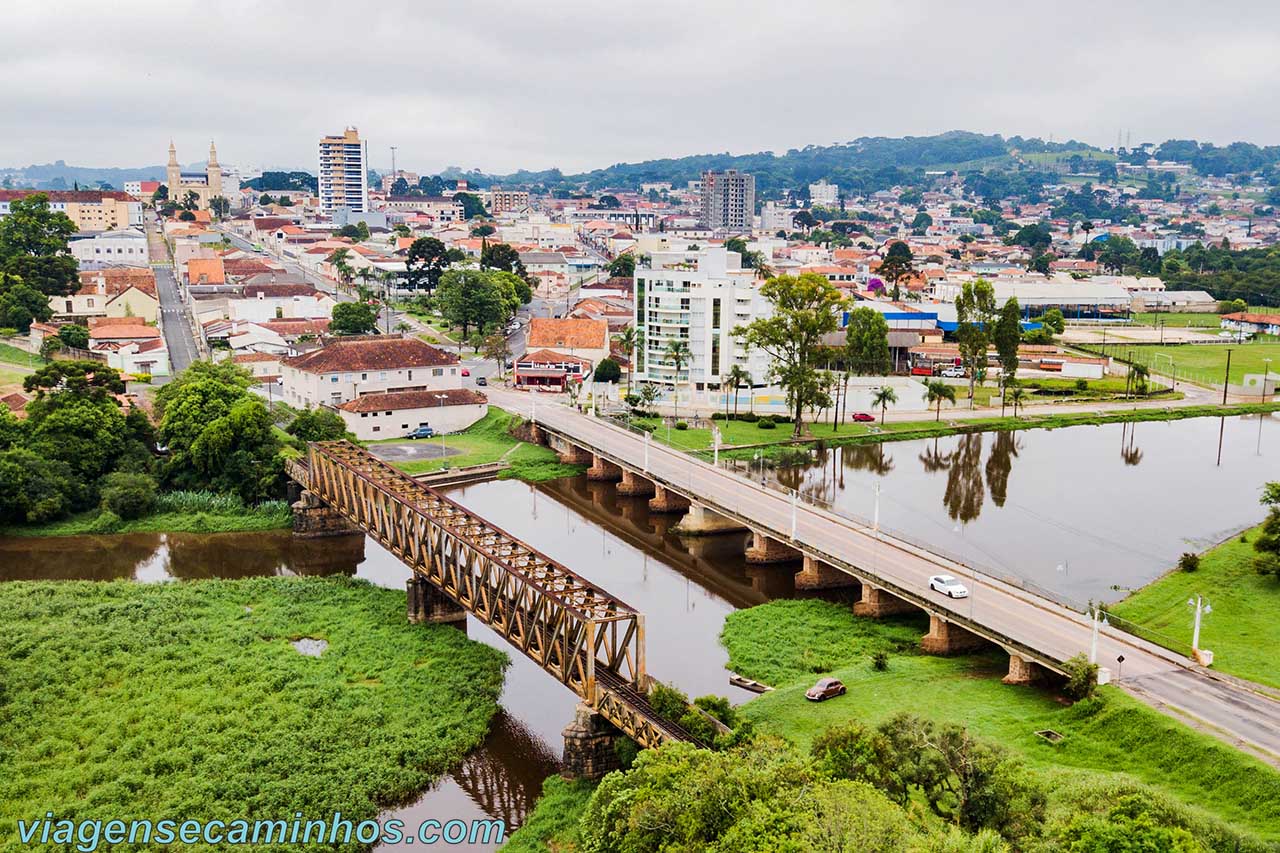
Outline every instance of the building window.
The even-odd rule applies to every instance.
[[[339,376],[336,374],[330,377],[332,385],[333,384],[337,384],[339,380]]]
[[[360,379],[361,377],[361,381],[367,381],[368,377],[368,373],[362,373]]]
[[[372,432],[379,432],[380,430],[380,426],[373,426],[372,428]]]
[[[721,327],[721,300],[718,298],[714,298],[712,302],[712,329],[718,329]]]
[[[443,368],[436,368],[432,370],[432,376],[443,376],[444,373]]]

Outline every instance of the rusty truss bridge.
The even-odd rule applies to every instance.
[[[307,460],[290,463],[288,474],[306,490],[371,536],[435,588],[493,630],[580,697],[581,701],[645,748],[671,741],[694,741],[693,737],[677,724],[658,715],[646,700],[650,680],[645,671],[643,615],[592,583],[456,503],[347,441],[310,443]]]

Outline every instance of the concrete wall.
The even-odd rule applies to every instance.
[[[338,410],[348,429],[361,440],[369,440],[404,437],[410,430],[424,424],[430,425],[437,433],[452,433],[462,430],[484,417],[487,412],[487,404],[481,404],[394,410],[389,415],[384,411],[364,413],[355,413]]]

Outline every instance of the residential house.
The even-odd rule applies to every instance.
[[[349,430],[360,440],[399,437],[420,426],[430,426],[437,434],[457,432],[482,419],[487,414],[487,399],[483,393],[466,388],[449,388],[444,389],[365,394],[337,405],[336,409]]]
[[[104,357],[108,365],[126,374],[138,375],[167,376],[170,372],[169,358],[160,330],[153,325],[148,325],[136,317],[105,317],[94,320],[89,327],[89,350]]]
[[[360,336],[334,339],[321,348],[283,360],[284,400],[295,406],[336,405],[367,394],[412,391],[431,391],[462,387],[458,357],[415,338],[379,336]]]
[[[583,381],[592,372],[592,362],[586,359],[547,349],[541,349],[527,352],[516,360],[513,372],[515,387],[526,388],[552,389],[563,392],[571,383]]]
[[[51,296],[48,301],[55,320],[89,325],[90,321],[102,317],[133,318],[139,323],[153,323],[157,322],[159,305],[154,274],[150,269],[127,267],[115,267],[95,270],[87,270],[79,272],[80,286],[75,293],[65,296]]]

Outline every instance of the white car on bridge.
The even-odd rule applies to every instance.
[[[969,594],[968,589],[954,577],[949,575],[934,575],[929,578],[929,586],[931,590],[945,594],[950,598],[966,598]]]

